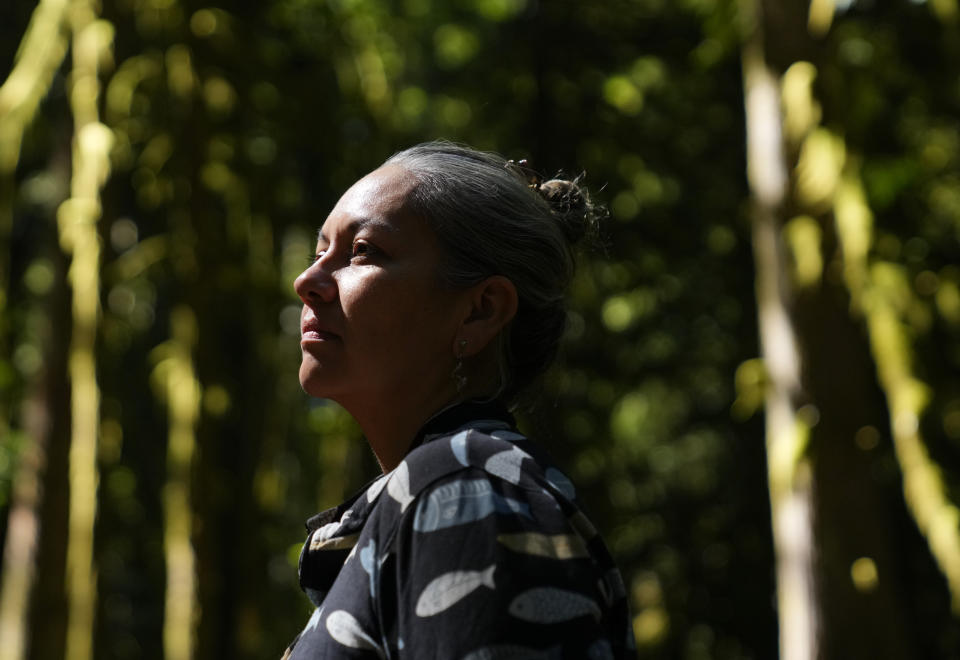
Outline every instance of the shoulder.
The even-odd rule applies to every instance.
[[[572,482],[552,462],[543,450],[523,434],[508,428],[488,428],[479,424],[435,437],[410,453],[398,469],[404,473],[398,476],[399,481],[408,478],[411,496],[416,497],[439,482],[464,471],[479,471],[492,480],[503,482],[522,488],[548,492],[559,499],[574,502],[576,495]]]
[[[557,534],[582,520],[584,536],[591,537],[596,533],[574,502],[575,493],[571,481],[551,464],[540,449],[523,435],[511,429],[470,426],[453,432],[435,436],[408,454],[402,462],[375,487],[380,491],[373,494],[378,500],[366,532],[382,539],[384,548],[392,546],[402,537],[413,534],[419,548],[429,537],[434,540],[475,537],[481,542],[495,542],[498,531],[537,531]]]
[[[557,536],[549,542],[565,543],[577,549],[576,555],[589,557],[595,540],[602,544],[596,529],[576,503],[574,485],[549,459],[539,447],[522,434],[510,429],[487,429],[471,427],[435,437],[409,454],[399,466],[385,478],[373,526],[386,547],[399,546],[418,551],[438,541],[447,546],[471,538],[481,545],[511,546],[512,534],[531,533]]]
[[[573,502],[572,484],[524,436],[513,431],[491,432],[470,428],[436,437],[411,453],[388,478],[379,504],[381,537],[377,607],[383,626],[411,644],[418,639],[429,639],[443,657],[460,657],[472,650],[561,648],[567,656],[591,657],[591,643],[608,652],[600,657],[624,657],[630,634],[624,585],[595,528]],[[472,626],[463,628],[465,618]]]

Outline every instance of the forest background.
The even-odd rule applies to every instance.
[[[583,172],[596,197],[609,205],[602,249],[581,257],[561,359],[520,417],[568,469],[626,575],[640,654],[652,658],[960,658],[960,472],[960,27],[957,0],[267,0],[208,4],[189,0],[13,0],[0,5],[0,389],[0,658],[277,658],[310,614],[295,578],[304,518],[338,502],[377,471],[359,431],[337,406],[305,397],[297,384],[299,304],[291,284],[311,253],[315,232],[342,190],[397,149],[443,137],[528,160],[544,174]]]

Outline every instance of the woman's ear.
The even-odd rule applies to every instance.
[[[454,349],[454,355],[470,356],[481,352],[512,320],[516,314],[518,303],[516,288],[508,278],[498,275],[493,275],[471,287],[469,296],[470,307],[467,315],[461,323],[460,329],[457,334]],[[466,345],[460,344],[465,340]]]

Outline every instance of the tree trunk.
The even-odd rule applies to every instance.
[[[164,656],[167,660],[188,660],[192,657],[195,644],[195,627],[197,596],[196,561],[192,540],[193,514],[191,503],[191,471],[196,445],[195,429],[199,413],[200,386],[195,374],[192,353],[196,340],[196,321],[190,308],[182,306],[173,310],[171,317],[171,338],[164,348],[167,356],[157,368],[161,379],[168,410],[167,482],[163,494],[164,516],[164,543],[167,573],[163,636]]]
[[[73,167],[70,198],[62,204],[58,212],[62,247],[72,256],[69,278],[73,290],[72,307],[73,324],[69,360],[71,390],[70,502],[66,586],[68,601],[67,660],[90,660],[93,653],[93,627],[96,597],[96,575],[94,567],[93,544],[98,485],[97,452],[100,395],[97,383],[95,349],[98,326],[100,278],[100,239],[96,227],[101,213],[100,190],[108,175],[112,132],[98,120],[99,66],[112,42],[112,26],[97,19],[93,2],[75,0],[71,10],[73,56],[69,94],[74,121]]]
[[[49,442],[51,420],[49,415],[51,407],[46,395],[50,376],[48,372],[27,397],[23,405],[23,425],[27,446],[21,451],[12,490],[3,555],[2,576],[0,594],[0,658],[7,660],[22,660],[27,657],[28,617],[30,595],[34,584],[38,538],[40,534],[40,521],[39,514],[43,490],[41,485],[46,465],[46,453]]]
[[[899,502],[890,503],[892,489],[878,475],[884,452],[890,448],[879,440],[888,436],[884,403],[874,377],[874,370],[863,330],[849,315],[849,297],[828,275],[821,286],[804,291],[797,296],[797,315],[805,363],[804,382],[817,404],[817,422],[812,433],[810,451],[817,480],[815,510],[817,551],[816,562],[823,623],[821,647],[823,658],[918,658],[917,649],[909,649],[897,596],[897,545],[895,541],[895,525],[904,523],[905,511]]]
[[[769,490],[776,563],[778,613],[780,633],[780,657],[784,660],[814,660],[818,657],[819,619],[814,579],[813,473],[807,453],[810,426],[801,409],[805,397],[801,384],[801,361],[791,309],[791,286],[782,233],[784,202],[787,190],[786,156],[782,137],[779,79],[766,63],[756,6],[743,17],[754,24],[748,30],[743,48],[743,69],[747,135],[747,174],[753,200],[753,244],[755,257],[757,306],[762,355],[768,378],[766,394],[766,434]]]

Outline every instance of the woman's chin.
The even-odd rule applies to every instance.
[[[333,391],[330,381],[329,374],[325,374],[319,365],[304,362],[301,366],[299,373],[299,378],[301,386],[305,393],[316,398],[331,398]]]

